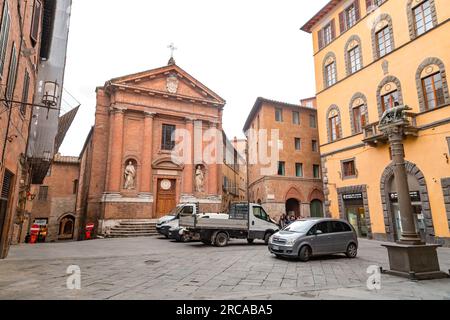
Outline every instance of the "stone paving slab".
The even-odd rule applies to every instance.
[[[140,299],[220,299],[231,300],[254,299],[281,299],[285,300],[324,299],[450,299],[450,279],[416,282],[383,274],[380,291],[368,291],[366,284],[368,277],[367,268],[372,265],[388,268],[387,253],[380,242],[361,240],[358,258],[350,259],[340,255],[316,258],[306,263],[293,260],[278,259],[271,255],[263,243],[249,245],[242,241],[233,241],[227,248],[217,248],[199,243],[177,243],[155,237],[147,238],[109,239],[75,242],[13,246],[7,260],[0,260],[0,299]],[[69,290],[66,286],[67,276],[66,271],[69,265],[78,265],[81,270],[81,290]],[[441,247],[438,251],[442,270],[450,270],[450,249]]]

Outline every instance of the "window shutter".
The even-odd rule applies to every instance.
[[[13,45],[11,53],[11,57],[8,76],[6,92],[6,96],[10,101],[13,97],[16,79],[17,71],[17,56],[15,44],[13,42]]]
[[[373,0],[366,0],[366,8],[367,12],[369,11],[370,7],[374,6],[373,5]]]
[[[360,11],[360,2],[359,0],[355,0],[354,2],[355,12],[356,21],[359,21],[361,16]]]
[[[324,31],[322,28],[320,31],[319,29],[318,36],[319,50],[323,48],[324,46],[324,41],[323,34],[324,36]]]
[[[33,17],[31,28],[30,36],[34,43],[37,43],[38,39],[40,22],[41,21],[41,17],[42,5],[40,1],[36,0],[35,0],[34,4]]]
[[[336,37],[335,23],[335,19],[332,19],[331,24],[331,29],[332,39],[333,41]]]
[[[14,177],[12,173],[10,171],[6,170],[4,176],[4,177],[2,185],[0,199],[8,201],[9,199],[10,192],[12,189],[13,177]]]
[[[340,29],[340,33],[344,33],[342,32],[346,31],[346,26],[345,15],[345,11],[342,11],[339,15],[339,21]]]
[[[8,2],[5,2],[5,4],[3,10],[1,27],[0,34],[0,76],[4,75],[3,74],[6,57],[6,53],[8,44],[10,25],[10,17],[9,13]]]

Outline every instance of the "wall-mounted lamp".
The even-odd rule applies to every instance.
[[[59,86],[57,82],[55,81],[46,81],[44,84],[44,93],[42,99],[42,103],[47,106],[52,107],[53,107],[57,106],[59,97]]]

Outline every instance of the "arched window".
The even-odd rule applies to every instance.
[[[435,0],[409,0],[407,4],[407,13],[409,29],[410,38],[412,40],[421,35],[425,33],[433,28],[438,24],[436,11],[435,4]]]
[[[362,68],[363,66],[362,51],[360,38],[356,34],[350,37],[345,46],[345,50],[344,54],[345,54],[346,69],[347,75],[353,74]]]
[[[330,52],[325,57],[323,61],[323,70],[324,88],[327,88],[333,85],[337,82],[337,72],[336,57],[334,53]]]
[[[351,122],[352,134],[357,134],[362,132],[364,127],[369,123],[367,103],[367,100],[364,94],[360,93],[355,93],[351,99],[349,106],[350,120]]]
[[[395,46],[393,28],[392,21],[391,17],[387,14],[380,14],[376,19],[373,24],[372,31],[372,41],[373,53],[374,61],[388,54],[394,50]]]
[[[433,57],[431,58],[427,58],[419,67],[416,73],[416,83],[418,92],[420,109],[421,112],[433,109],[450,102],[449,92],[444,63],[438,58]]]
[[[388,110],[398,104],[401,105],[403,104],[403,99],[401,86],[400,82],[396,77],[392,76],[388,76],[382,80],[382,81],[379,85],[377,91],[378,113],[380,118],[386,110]]]
[[[339,109],[336,105],[331,105],[327,112],[327,121],[328,141],[331,142],[336,141],[342,138],[342,132],[341,117]]]

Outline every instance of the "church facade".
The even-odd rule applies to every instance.
[[[182,69],[171,59],[167,66],[144,72],[113,79],[97,89],[97,99],[95,124],[80,157],[82,165],[80,175],[80,190],[84,195],[78,203],[77,211],[86,219],[81,224],[96,223],[96,233],[103,234],[122,220],[137,219],[155,219],[167,214],[179,203],[190,202],[198,202],[203,210],[219,211],[222,204],[221,172],[222,114],[225,103],[223,99]]]

